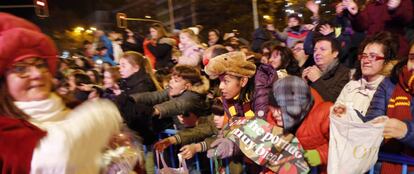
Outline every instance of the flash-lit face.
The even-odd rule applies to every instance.
[[[370,58],[365,58],[367,59],[362,59],[360,60],[361,66],[362,75],[366,77],[373,77],[378,75],[382,69],[383,69],[385,60],[374,60],[376,59],[370,60]],[[377,56],[384,57],[383,49],[383,45],[375,43],[371,44],[366,45],[362,53],[363,54],[368,56]]]
[[[293,17],[292,17],[288,19],[288,27],[292,27],[297,26],[300,24],[300,21]]]
[[[122,57],[119,61],[119,71],[121,75],[122,78],[127,78],[129,77],[136,72],[140,71],[139,70],[139,66],[138,65],[134,65],[130,63],[127,59],[123,58]]]
[[[208,38],[210,42],[215,43],[219,40],[219,36],[213,31],[210,31],[208,34]]]
[[[283,120],[282,113],[279,107],[276,107],[269,105],[268,109],[270,110],[267,112],[270,112],[272,116],[276,121],[277,126],[282,127],[283,127],[284,123],[283,125]]]
[[[315,45],[314,52],[314,60],[316,65],[322,70],[323,70],[335,60],[338,55],[338,53],[337,51],[333,51],[332,46],[330,42],[325,40],[320,40],[322,41],[318,41]]]
[[[175,96],[179,95],[184,92],[188,87],[189,89],[190,84],[189,82],[185,80],[182,77],[174,75],[171,78],[170,82],[169,80],[169,96]]]
[[[239,95],[239,92],[240,94],[242,88],[246,85],[243,81],[244,81],[242,78],[226,74],[225,76],[220,77],[220,81],[219,88],[222,95],[225,99],[232,99]]]
[[[150,31],[151,38],[156,39],[158,38],[158,31],[156,29],[152,28],[151,27],[149,31]]]
[[[35,58],[29,58],[15,63],[11,67],[6,73],[6,80],[8,91],[12,98],[16,101],[37,101],[46,99],[50,96],[52,88],[52,76],[49,70],[45,59]]]

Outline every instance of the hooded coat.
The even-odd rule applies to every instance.
[[[190,112],[198,112],[195,114],[201,116],[209,114],[208,106],[206,102],[206,97],[209,87],[209,80],[202,76],[202,83],[193,86],[179,95],[172,97],[168,95],[168,89],[161,91],[148,92],[131,94],[125,107],[127,111],[132,110],[125,115],[123,115],[126,122],[130,128],[141,133],[144,139],[144,144],[150,144],[156,140],[156,134],[164,129],[172,127],[172,119],[178,115]],[[159,118],[153,117],[154,107],[160,112]]]

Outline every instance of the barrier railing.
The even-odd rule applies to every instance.
[[[408,166],[414,166],[414,158],[412,157],[401,155],[389,154],[380,152],[378,156],[378,161],[387,162],[397,163],[402,165],[402,169],[401,174],[408,174]],[[169,147],[169,156],[171,163],[171,167],[176,167],[175,160],[175,156],[173,148]],[[172,135],[176,134],[177,131],[172,129],[165,129],[159,136],[160,140],[162,138],[161,134],[168,136],[172,136]],[[195,157],[196,168],[199,172],[200,170],[200,163],[199,158],[197,154],[196,153],[194,159]],[[214,174],[214,163],[212,159],[210,159],[210,168],[211,174]],[[318,174],[317,168],[312,168],[310,173],[314,174]],[[228,165],[226,165],[226,173],[230,173]],[[369,174],[374,174],[374,168],[370,168],[372,169],[369,172]],[[224,161],[228,164],[228,160]]]

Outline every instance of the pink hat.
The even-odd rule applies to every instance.
[[[0,12],[0,29],[5,29],[0,31],[0,76],[3,76],[6,69],[15,63],[22,60],[29,58],[34,58],[34,57],[47,59],[49,69],[53,74],[56,70],[57,50],[55,45],[51,39],[44,34],[33,24],[23,19],[15,17]],[[6,21],[2,20],[5,18],[9,19]]]
[[[38,27],[34,24],[24,19],[7,13],[1,12],[0,13],[0,31],[3,31],[8,30],[14,28],[25,28],[27,29],[36,31],[41,32],[40,28]]]
[[[16,28],[0,32],[0,75],[3,75],[7,67],[9,67],[15,63],[22,60],[29,58],[34,58],[34,57],[47,59],[50,71],[54,73],[56,69],[57,51],[55,46],[52,40],[45,35],[41,33],[26,29],[22,28]]]

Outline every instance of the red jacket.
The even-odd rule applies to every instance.
[[[149,40],[150,39],[146,39],[143,41],[143,45],[144,55],[148,58],[153,69],[155,69],[156,58],[155,57],[148,48],[148,44],[153,44],[153,41]]]
[[[27,121],[22,119],[11,118],[0,114],[0,168],[1,174],[23,174],[30,173],[31,162],[33,153],[34,150],[41,138],[45,136],[46,132],[33,125]]]
[[[375,1],[368,3],[364,9],[360,11],[357,15],[352,17],[352,24],[353,28],[357,31],[366,31],[368,36],[371,36],[381,31],[388,31],[399,36],[399,41],[400,47],[398,53],[399,56],[407,55],[409,48],[408,41],[405,37],[404,27],[412,21],[413,17],[413,5],[411,0],[401,0],[400,5],[394,10],[388,10],[387,1],[383,2],[379,2]]]
[[[317,150],[321,158],[322,166],[320,173],[326,173],[326,169],[328,157],[329,133],[329,110],[333,103],[323,101],[317,92],[312,91],[312,95],[314,96],[315,102],[312,108],[298,129],[296,133],[296,137],[298,138],[302,145],[305,150]]]

